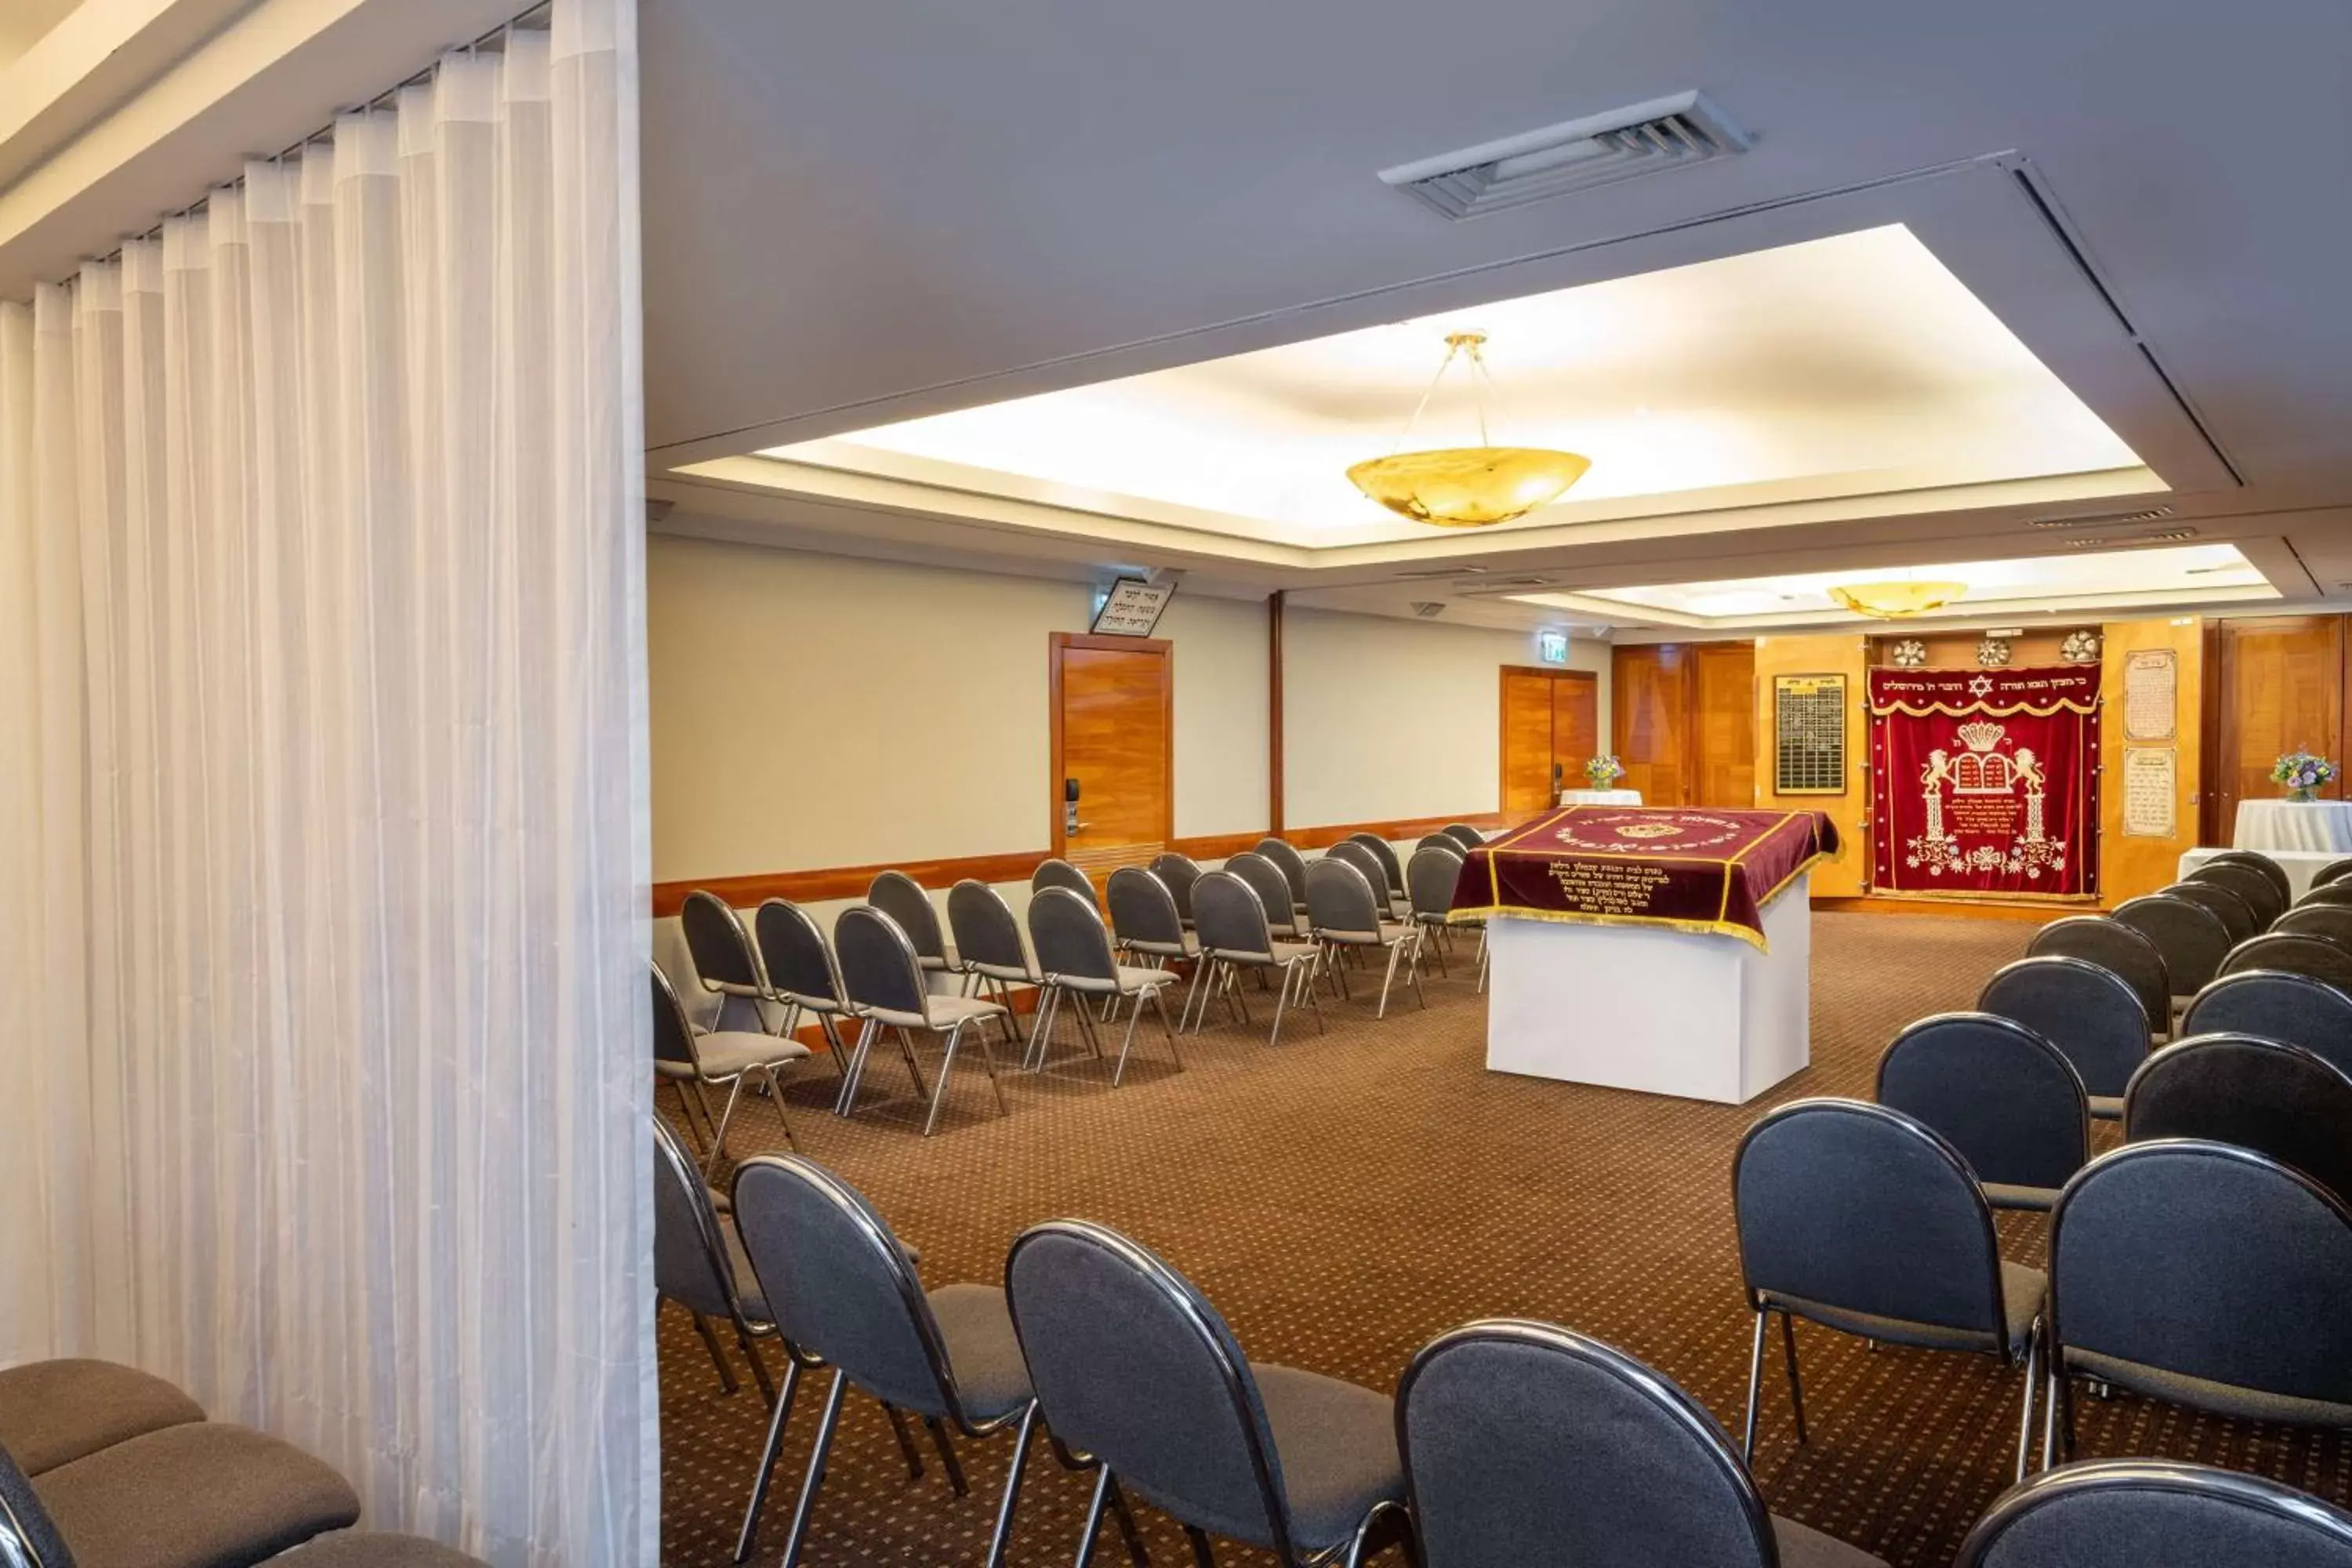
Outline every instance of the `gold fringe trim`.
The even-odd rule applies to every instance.
[[[1963,901],[1983,903],[2019,901],[2055,904],[2101,902],[2102,895],[2095,893],[2061,894],[2056,893],[1920,889],[1906,889],[1889,887],[1868,889],[1864,896],[1868,897],[1930,901]]]
[[[1505,917],[1566,924],[1637,927],[1662,927],[1689,934],[1720,934],[1737,937],[1767,952],[1769,947],[1760,933],[1736,922],[1539,910],[1518,906],[1498,905],[1453,913],[1484,918]]]

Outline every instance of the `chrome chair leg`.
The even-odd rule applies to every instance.
[[[1038,1417],[1038,1405],[1033,1398],[1025,1409],[1013,1438],[1015,1445],[983,1568],[1003,1568],[1034,1427]]]
[[[1282,966],[1274,1017],[1268,1041],[1269,1047],[1277,1045],[1286,1008],[1292,998],[1296,977],[1293,965]]]
[[[1191,1016],[1194,996],[1200,989],[1204,973],[1213,967],[1213,961],[1205,952],[1195,958],[1192,971],[1179,1015],[1180,1029]]]
[[[738,1391],[739,1384],[731,1368],[726,1360],[720,1344],[708,1319],[702,1313],[693,1312],[690,1317],[710,1356],[719,1377],[723,1394],[731,1395]]]
[[[738,1102],[746,1073],[738,1073],[732,1078],[726,1103],[720,1116],[709,1155],[703,1171],[706,1180],[716,1171],[724,1156],[724,1140]]]
[[[1783,1335],[1786,1372],[1791,1396],[1795,1428],[1799,1444],[1805,1444],[1808,1440],[1792,1315],[1784,1310],[1780,1314]]]
[[[898,1042],[903,1060],[908,1070],[919,1098],[929,1091],[921,1073],[918,1056],[910,1036],[904,1027],[895,1027],[894,1032]]]
[[[800,1361],[788,1353],[785,1376],[779,1396],[775,1399],[734,1554],[736,1563],[747,1561],[754,1549],[758,1525],[781,1447],[782,1436],[790,1415],[801,1371]]]
[[[836,1100],[836,1114],[845,1117],[851,1114],[875,1036],[881,1026],[878,1020],[870,1016],[863,1021]]]
[[[992,1047],[984,1028],[975,1031],[974,1038],[982,1055],[983,1068],[990,1081],[992,1092],[1001,1114],[1009,1114],[1009,1110],[1004,1098]]]
[[[1139,995],[1133,999],[1135,1005],[1128,1009],[1128,1022],[1115,1067],[1113,1082],[1115,1088],[1122,1084],[1124,1070],[1131,1052],[1136,1028],[1141,1017],[1141,999]]]
[[[1403,950],[1403,941],[1400,939],[1388,944],[1388,955],[1382,985],[1376,1011],[1376,1019],[1384,1019],[1386,1006],[1399,961]]]
[[[1755,1319],[1747,1407],[1742,1450],[1743,1463],[1752,1464],[1758,1427],[1761,1374],[1765,1350],[1768,1312],[1759,1308]]]
[[[964,1025],[958,1023],[949,1033],[937,1084],[930,1097],[929,1111],[925,1122],[923,1137],[931,1135],[948,1088],[956,1049]]]
[[[836,1370],[815,1437],[780,1568],[796,1568],[818,1489],[824,1477],[825,1461],[838,1423],[847,1385],[845,1373]]]
[[[1169,1047],[1171,1059],[1178,1070],[1184,1070],[1178,1046],[1176,1033],[1171,1024],[1165,1005],[1165,985],[1152,987],[1151,998],[1160,1024],[1165,1040]]]
[[[1090,1568],[1113,1478],[1108,1464],[1099,1468],[1097,1483],[1090,1500],[1076,1555],[1074,1561],[1074,1568]]]
[[[924,1424],[940,1458],[953,1497],[961,1498],[969,1495],[969,1486],[943,1422],[937,1416],[924,1417]]]
[[[2016,1458],[2014,1481],[2022,1482],[2026,1476],[2030,1456],[2032,1423],[2043,1330],[2042,1321],[2037,1318],[2030,1329],[2023,1383],[2022,1410]]]
[[[1300,985],[1312,1007],[1319,1034],[1328,1033],[1320,1000],[1320,994],[1315,984],[1316,976],[1311,958],[1300,978]]]
[[[1037,1020],[1032,1028],[1028,1046],[1024,1058],[1023,1069],[1033,1072],[1042,1070],[1051,1047],[1053,1029],[1059,1014],[1061,995],[1060,987],[1050,984],[1045,986]]]
[[[897,1405],[885,1402],[880,1402],[900,1450],[910,1481],[919,1480],[925,1473],[923,1459],[908,1428],[904,1412]]]

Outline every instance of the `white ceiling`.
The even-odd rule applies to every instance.
[[[16,60],[79,4],[80,0],[7,0],[0,5],[0,69]]]
[[[1611,0],[1569,8],[1527,0],[1318,0],[1133,9],[1039,0],[957,9],[892,0],[810,11],[741,0],[643,0],[649,438],[671,528],[1063,573],[1125,564],[1189,566],[1203,585],[1244,593],[1278,586],[1377,610],[1438,596],[1473,615],[1472,596],[1425,575],[1448,551],[1568,590],[2055,552],[2059,542],[2021,526],[2056,503],[1995,485],[1765,504],[1655,503],[1593,526],[1513,528],[1471,543],[1409,539],[1322,551],[1021,498],[947,506],[932,486],[750,458],[746,454],[1426,317],[1901,224],[2158,479],[2143,491],[2205,541],[2234,541],[2292,603],[2352,584],[2351,314],[2341,308],[2341,257],[2352,251],[2352,100],[2340,90],[2352,12],[2334,0],[2272,0],[2151,13],[2135,0],[1990,0],[1968,7],[1884,6],[1850,0]],[[1745,156],[1454,225],[1378,182],[1379,168],[1694,86],[1756,137]],[[2118,510],[2117,491],[2085,483],[2064,500],[2080,511]],[[1338,395],[1390,407],[1383,379]],[[1839,301],[1789,289],[1816,322]],[[1220,501],[1150,481],[1195,513]],[[1639,416],[1601,399],[1593,428]],[[1507,399],[1518,383],[1500,341],[1496,367]],[[965,450],[951,460],[983,468],[1008,458]],[[1779,323],[1740,323],[1754,343]]]

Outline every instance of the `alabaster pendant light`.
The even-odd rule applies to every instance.
[[[1477,527],[1509,521],[1557,499],[1587,472],[1591,460],[1580,455],[1550,449],[1492,446],[1486,441],[1486,393],[1491,379],[1483,357],[1484,332],[1462,331],[1446,336],[1447,354],[1397,443],[1401,449],[1448,369],[1459,359],[1465,363],[1477,405],[1480,445],[1471,447],[1402,450],[1355,464],[1347,470],[1349,479],[1368,497],[1403,517],[1441,527]]]
[[[1836,585],[1829,588],[1830,596],[1853,612],[1880,619],[1903,619],[1943,608],[1967,593],[1966,584],[1958,582],[1901,580]]]

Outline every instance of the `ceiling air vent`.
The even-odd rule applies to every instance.
[[[1443,614],[1445,606],[1442,602],[1412,602],[1410,606],[1415,616],[1420,618],[1434,618]]]
[[[2038,530],[2051,530],[2125,525],[2158,520],[2171,515],[2174,509],[2168,504],[2131,511],[2044,517],[2029,520],[2025,526]]]
[[[1701,163],[1746,152],[1752,141],[1697,91],[1690,91],[1537,130],[1381,171],[1378,177],[1455,221],[1646,174]]]

